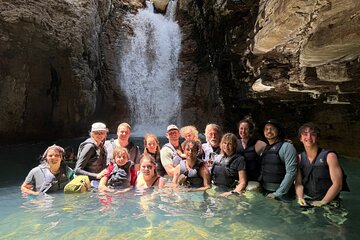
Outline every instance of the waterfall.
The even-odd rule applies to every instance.
[[[180,91],[181,83],[177,76],[178,62],[181,45],[181,34],[179,26],[174,20],[175,16],[176,1],[170,1],[168,6],[166,15],[154,14],[152,3],[147,3],[148,7],[139,11],[136,15],[131,14],[127,15],[126,20],[133,32],[126,47],[123,47],[120,59],[120,63],[121,73],[118,80],[121,89],[127,97],[132,121],[134,135],[142,135],[147,132],[152,132],[159,135],[163,135],[166,130],[166,126],[172,123],[179,123],[181,102]]]

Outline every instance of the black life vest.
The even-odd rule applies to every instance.
[[[312,198],[312,200],[321,200],[326,194],[328,190],[332,185],[329,169],[327,162],[327,155],[331,152],[337,154],[333,151],[319,148],[318,153],[316,157],[311,164],[309,160],[305,151],[300,154],[300,170],[302,178],[302,183],[304,187],[304,193],[308,196]],[[346,180],[346,176],[342,168],[343,178],[343,186],[342,191],[349,191],[349,189]]]
[[[234,156],[228,157],[221,155],[216,156],[214,163],[214,164],[211,170],[212,180],[213,181],[215,185],[229,187],[229,188],[234,187],[239,179],[238,171],[234,169],[233,170],[230,166],[234,160],[238,158],[242,158],[244,157],[239,154],[235,154]]]
[[[279,151],[282,146],[284,142],[285,141],[282,141],[266,147],[261,157],[261,181],[265,183],[271,183],[280,184],[283,180],[285,176],[286,172],[285,164],[281,159],[279,155]]]
[[[115,163],[114,162],[114,167],[111,173],[110,174],[107,184],[113,188],[119,189],[124,188],[130,187],[131,185],[131,169],[134,165],[135,164],[131,161],[128,161],[125,165],[121,166],[119,166]]]
[[[243,155],[245,159],[246,165],[246,169],[247,177],[248,181],[259,181],[260,172],[261,168],[261,164],[259,155],[256,153],[255,148],[255,144],[257,140],[251,140],[248,142],[248,146],[244,149],[241,143],[240,144],[239,153]]]
[[[101,143],[98,147],[94,142],[93,142],[91,138],[90,138],[83,142],[79,145],[78,154],[78,159],[85,145],[90,144],[92,146],[89,150],[89,154],[91,155],[85,167],[84,166],[84,170],[93,173],[99,173],[105,168],[107,164],[106,155],[107,155],[104,147]]]
[[[186,162],[185,160],[180,162],[180,174],[184,174],[187,178],[187,180],[190,184],[191,187],[202,187],[203,185],[203,179],[199,174],[200,169],[203,163],[203,161],[199,160],[198,159],[196,163],[191,170],[186,167]]]
[[[155,154],[148,152],[146,153],[150,155],[150,156],[154,158],[156,165],[156,171],[159,176],[164,176],[166,173],[166,171],[161,162],[160,156],[159,152],[156,152]]]

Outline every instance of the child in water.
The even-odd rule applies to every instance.
[[[157,186],[161,188],[165,186],[165,182],[166,182],[165,178],[159,176],[156,169],[156,165],[155,161],[152,157],[148,155],[145,155],[141,158],[140,163],[140,172],[137,178],[136,187],[136,188],[141,190]]]
[[[106,191],[113,192],[120,189],[123,192],[129,191],[134,185],[136,181],[136,176],[135,167],[133,162],[129,160],[129,154],[126,148],[120,147],[116,147],[113,152],[113,159],[107,168],[107,174],[101,178],[98,189],[101,191]]]

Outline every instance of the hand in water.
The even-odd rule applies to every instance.
[[[275,199],[275,197],[276,197],[274,193],[270,193],[266,195],[266,198]]]
[[[298,198],[297,203],[301,206],[308,206],[308,205],[305,200],[304,198]]]
[[[220,195],[220,196],[225,197],[227,197],[231,195],[239,196],[243,195],[239,192],[231,191],[227,192],[225,192]]]
[[[321,207],[326,204],[327,203],[325,203],[322,201],[314,201],[310,204],[313,206],[317,207]]]

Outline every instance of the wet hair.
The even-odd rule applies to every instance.
[[[249,115],[245,116],[242,120],[240,120],[238,124],[238,128],[240,128],[241,123],[247,123],[249,127],[250,133],[250,135],[252,135],[254,131],[255,127],[255,125],[253,121],[251,116]]]
[[[54,144],[50,146],[44,151],[44,152],[42,156],[42,160],[46,160],[47,154],[49,150],[54,150],[58,152],[59,152],[60,156],[61,154],[61,159],[65,158],[64,157],[65,150],[61,147],[55,144]]]
[[[113,151],[113,159],[115,159],[115,157],[120,155],[124,153],[126,154],[128,161],[130,158],[130,156],[128,150],[126,148],[119,146],[118,146],[114,148]]]
[[[228,156],[230,156],[234,155],[236,153],[237,145],[237,136],[236,138],[235,134],[231,133],[228,133],[224,134],[221,140],[220,146],[221,152],[221,153],[225,155],[224,151],[223,150],[223,143],[226,141],[230,142],[231,143],[232,143],[231,155]]]
[[[189,132],[192,134],[193,134],[194,138],[193,140],[199,141],[198,135],[198,131],[195,126],[190,125],[188,126],[183,127],[180,129],[180,133],[183,138],[185,138],[185,134]]]
[[[183,147],[184,151],[186,147],[191,144],[193,145],[193,149],[197,151],[195,152],[199,152],[200,150],[200,146],[197,141],[192,140],[188,141],[185,141]]]
[[[319,137],[320,137],[320,128],[315,124],[311,122],[309,122],[304,124],[299,128],[298,133],[298,137],[300,137],[302,133],[304,133],[307,128],[308,128]]]
[[[130,130],[128,131],[131,131],[131,126],[127,123],[124,122],[124,123],[119,124],[117,130],[118,131],[120,127],[124,127]]]
[[[144,137],[144,153],[148,153],[146,145],[147,145],[147,139],[150,138],[154,138],[155,142],[157,143],[156,152],[160,152],[160,149],[159,142],[156,135],[151,133],[146,133]]]
[[[147,154],[143,154],[140,160],[140,169],[143,162],[145,159],[150,161],[150,162],[154,167],[154,171],[156,176],[157,174],[157,166],[155,160],[151,155]]]
[[[48,166],[47,157],[47,152],[48,154],[49,150],[53,150],[57,151],[60,155],[61,159],[60,168],[60,173],[62,173],[66,171],[66,165],[64,160],[65,150],[61,147],[55,144],[54,144],[50,146],[44,151],[44,152],[41,158],[40,159],[40,164],[46,166]]]
[[[205,132],[206,141],[208,141],[207,135],[210,131],[211,130],[213,129],[217,131],[219,135],[220,138],[221,134],[221,127],[218,125],[214,123],[210,123],[206,125]]]

